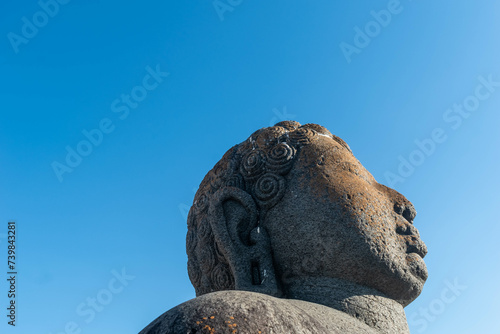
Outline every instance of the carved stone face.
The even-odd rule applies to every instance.
[[[221,290],[235,289],[253,291],[286,297],[295,282],[324,282],[329,279],[339,279],[376,289],[405,306],[419,296],[428,274],[423,258],[427,251],[412,223],[416,213],[411,203],[399,193],[378,183],[353,155],[346,143],[319,125],[287,121],[257,131],[244,142],[231,148],[203,180],[195,197],[188,219],[187,247],[189,275],[198,295]],[[306,280],[314,277],[320,280]]]
[[[280,201],[266,213],[261,222],[270,235],[276,272],[286,292],[286,283],[295,278],[320,277],[329,277],[343,279],[376,289],[405,306],[418,296],[428,275],[423,258],[427,252],[426,246],[420,239],[418,231],[412,224],[416,213],[414,207],[405,197],[394,190],[377,183],[373,177],[348,150],[330,137],[319,135],[311,143],[302,147],[298,153],[293,167],[286,177],[287,189]]]

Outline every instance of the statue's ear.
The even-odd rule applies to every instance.
[[[212,228],[218,246],[228,261],[233,273],[235,281],[235,289],[262,293],[279,297],[281,294],[278,288],[272,258],[270,239],[265,229],[259,225],[258,213],[256,205],[253,199],[247,192],[235,187],[228,187],[219,190],[213,196],[210,204],[209,215]]]

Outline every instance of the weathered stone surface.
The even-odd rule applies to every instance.
[[[378,332],[365,324],[340,311],[321,305],[299,300],[287,300],[253,292],[239,291],[221,291],[204,295],[177,306],[157,319],[139,334],[219,333],[237,333],[304,334],[349,333],[353,331],[358,334],[374,334]]]
[[[427,278],[427,270],[423,261],[427,250],[413,224],[416,212],[413,206],[403,195],[378,183],[353,155],[347,144],[319,125],[309,124],[302,126],[296,122],[281,122],[272,127],[258,130],[246,141],[230,149],[202,181],[189,214],[187,240],[188,272],[198,297],[169,311],[145,329],[144,333],[185,333],[184,329],[168,332],[167,328],[189,328],[188,333],[210,333],[207,327],[199,327],[197,317],[213,316],[217,319],[237,315],[250,320],[240,333],[303,333],[374,333],[409,333],[403,308],[419,295]],[[229,329],[215,322],[209,327],[217,333],[225,333]],[[255,294],[238,291],[212,292],[225,290],[244,290]],[[288,325],[284,323],[288,313]]]

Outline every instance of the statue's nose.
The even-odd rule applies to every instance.
[[[419,233],[416,227],[413,226],[409,221],[405,221],[401,220],[396,223],[396,231],[399,235],[408,236],[414,236],[418,238],[420,237]]]
[[[413,223],[414,217],[415,219],[417,213],[413,205],[413,204],[408,201],[407,201],[403,203],[397,201],[394,205],[394,210],[397,214],[401,215],[411,224]]]
[[[407,202],[409,203],[401,204],[396,203],[394,209],[397,214],[402,216],[406,220],[401,220],[397,223],[396,232],[403,237],[407,249],[407,253],[417,253],[423,258],[425,257],[428,251],[426,246],[420,238],[419,232],[415,226],[413,226],[413,220],[416,215],[416,211],[411,203]]]

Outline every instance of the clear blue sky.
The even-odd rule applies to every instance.
[[[319,123],[348,142],[355,154],[380,183],[391,184],[414,203],[419,213],[415,222],[430,250],[426,260],[431,275],[421,296],[406,309],[412,333],[498,333],[500,257],[498,236],[500,113],[500,45],[497,1],[374,1],[338,2],[322,0],[307,3],[300,1],[219,1],[219,14],[210,0],[188,1],[69,1],[57,7],[26,0],[0,3],[0,161],[0,332],[5,333],[136,333],[164,311],[195,296],[187,275],[185,248],[185,211],[204,175],[231,146],[246,139],[256,129],[291,117],[302,123]],[[17,329],[7,325],[6,230],[9,219],[18,222],[18,272]],[[84,131],[93,136],[95,145],[87,146]],[[81,160],[69,153],[67,149],[83,152]],[[424,154],[415,141],[427,143]]]

